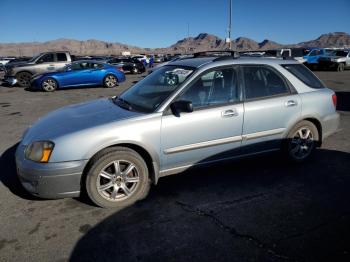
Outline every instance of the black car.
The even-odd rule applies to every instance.
[[[120,65],[125,73],[129,72],[130,73],[136,74],[138,73],[142,73],[146,71],[145,67],[142,62],[141,62],[135,58],[134,59],[132,58],[122,57],[124,58],[113,58],[108,61],[109,64],[116,65]]]

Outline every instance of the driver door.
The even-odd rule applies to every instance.
[[[218,68],[207,71],[190,83],[188,88],[175,100],[178,101],[184,100],[192,102],[193,108],[193,112],[187,113],[181,113],[177,117],[168,110],[163,114],[161,129],[161,154],[162,158],[161,167],[161,172],[168,172],[186,167],[232,157],[237,154],[241,145],[242,136],[243,116],[244,112],[242,103],[240,97],[240,91],[237,80],[237,68],[231,67]]]

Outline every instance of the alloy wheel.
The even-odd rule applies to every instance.
[[[300,160],[305,158],[309,156],[312,151],[313,150],[315,141],[314,140],[314,135],[312,131],[311,131],[309,127],[301,127],[294,133],[292,138],[290,142],[290,148],[289,152],[295,159],[299,159]]]
[[[113,87],[117,85],[117,80],[114,76],[110,75],[108,75],[105,80],[105,85],[108,87]]]
[[[49,92],[54,91],[57,87],[56,81],[52,79],[48,79],[44,81],[42,85],[42,86],[44,90]]]
[[[134,164],[129,161],[125,160],[116,160],[106,165],[99,173],[97,177],[96,185],[98,193],[104,198],[109,201],[113,201],[114,202],[118,201],[122,201],[128,198],[135,192],[139,182],[139,172]]]

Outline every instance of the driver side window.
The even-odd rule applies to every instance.
[[[237,83],[237,73],[236,69],[232,68],[220,68],[208,72],[203,75],[194,82],[177,100],[184,100],[191,101],[194,109],[198,109],[218,105],[223,105],[239,101],[239,95]]]
[[[54,62],[54,55],[52,54],[46,54],[42,56],[38,61],[39,63]]]

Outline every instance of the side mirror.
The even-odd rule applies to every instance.
[[[68,71],[66,72],[71,71],[72,71],[72,70],[71,66],[66,66],[66,70],[64,71]]]
[[[191,101],[181,100],[180,101],[176,101],[171,104],[170,107],[170,108],[172,112],[175,116],[179,117],[181,112],[186,112],[188,113],[193,112],[193,106]]]

